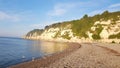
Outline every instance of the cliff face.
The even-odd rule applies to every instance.
[[[113,12],[111,13],[107,11],[106,11],[100,15],[99,14],[92,17],[88,17],[87,15],[83,16],[84,17],[79,20],[76,20],[59,23],[57,23],[44,27],[46,28],[42,30],[40,29],[30,31],[25,37],[27,39],[35,39],[52,40],[64,41],[77,42],[88,42],[97,41],[95,40],[99,41],[110,42],[114,41],[119,43],[120,41],[120,14],[119,10],[118,12]]]

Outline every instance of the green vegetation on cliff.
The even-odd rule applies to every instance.
[[[115,38],[120,39],[120,31],[118,34],[111,35],[110,34],[109,39],[114,39]]]
[[[26,36],[28,37],[33,36],[34,33],[36,33],[36,35],[41,35],[44,30],[42,29],[35,29],[33,30],[29,32],[28,32]]]
[[[96,26],[99,28],[96,28],[96,29],[93,34],[92,37],[92,38],[96,40],[97,39],[101,39],[100,34],[103,28],[101,25]]]
[[[73,26],[72,25],[72,29],[75,35],[81,37],[87,37],[86,33],[85,32],[90,30],[90,29],[94,24],[94,22],[99,21],[105,21],[111,19],[113,20],[113,22],[117,20],[118,20],[120,19],[116,16],[120,15],[120,11],[116,12],[113,12],[111,13],[107,11],[103,12],[100,16],[100,14],[98,14],[92,17],[88,17],[87,15],[84,15],[83,18],[79,19],[81,20],[77,20],[71,21],[71,22]],[[97,31],[96,29],[94,33],[96,34],[93,35],[93,39],[100,39],[100,36],[99,35],[102,29],[103,29],[99,24],[99,28],[97,28]]]
[[[70,37],[68,32],[67,32],[63,35],[61,36],[65,39],[71,40],[70,39],[72,38]]]

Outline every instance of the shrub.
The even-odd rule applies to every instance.
[[[58,31],[53,38],[56,38],[60,36],[60,31]]]
[[[111,36],[110,34],[109,39],[114,39],[115,38],[120,39],[120,33],[112,35]]]
[[[99,39],[100,39],[102,38],[98,35],[94,34],[93,36],[92,34],[92,38],[96,40]]]
[[[69,36],[68,32],[65,33],[65,34],[60,37],[64,37],[62,38],[66,39],[70,40],[72,38],[70,37]]]
[[[112,43],[115,43],[115,41],[112,41]]]

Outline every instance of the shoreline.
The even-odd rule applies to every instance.
[[[46,56],[44,56],[41,58],[36,59],[32,61],[25,62],[15,65],[8,67],[11,68],[33,68],[46,67],[58,60],[66,56],[67,56],[81,47],[82,46],[78,43],[77,43],[63,42],[69,45],[69,48],[61,52],[50,55]]]
[[[33,40],[39,40],[43,41],[56,42],[62,42],[75,43],[89,43],[87,42],[92,43],[96,42],[101,43],[112,43],[114,41],[116,43],[120,44],[120,39],[101,39],[97,40],[89,39],[72,39],[68,40],[66,39],[62,39],[56,38],[58,39],[54,39],[50,38],[52,39],[48,39],[34,38],[24,38],[22,39]]]

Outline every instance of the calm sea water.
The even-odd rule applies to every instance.
[[[63,43],[48,42],[38,41],[27,40],[19,38],[2,37],[1,37],[0,38],[0,68],[5,68],[9,66],[17,64],[28,61],[31,61],[33,57],[34,58],[36,59],[42,57],[46,55],[54,54],[55,53],[60,52],[68,48],[68,45]]]

